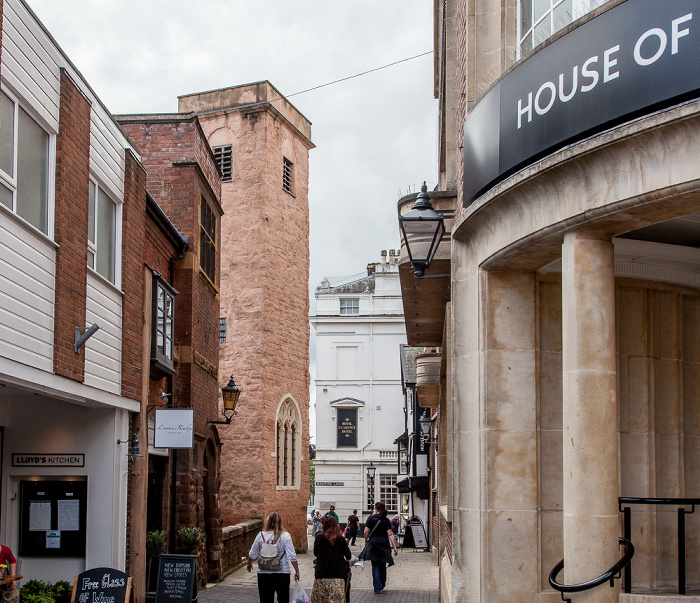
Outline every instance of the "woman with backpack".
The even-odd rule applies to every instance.
[[[258,568],[257,572],[259,597],[260,603],[274,603],[274,596],[277,592],[277,603],[289,603],[290,591],[290,563],[295,569],[295,581],[300,580],[299,568],[291,535],[283,529],[281,516],[273,511],[265,520],[263,531],[256,536],[248,555],[247,570],[251,573],[254,560],[258,559]]]
[[[323,518],[323,532],[315,537],[313,550],[315,558],[315,578],[311,598],[311,603],[346,603],[346,584],[349,572],[348,562],[351,557],[350,549],[336,520],[331,514]]]

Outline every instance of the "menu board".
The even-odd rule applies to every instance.
[[[428,545],[424,526],[422,520],[418,517],[415,516],[410,519],[409,524],[413,536],[414,542],[414,548],[428,548]]]
[[[128,603],[131,595],[131,578],[128,574],[112,568],[99,567],[88,570],[76,576],[74,582],[71,603]]]
[[[191,603],[196,593],[196,564],[197,556],[188,555],[164,554],[159,557],[159,566],[156,593],[156,603]]]

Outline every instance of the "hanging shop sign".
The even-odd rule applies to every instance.
[[[193,448],[194,440],[194,409],[156,409],[154,421],[154,448],[165,448],[184,449]]]
[[[675,0],[668,2],[653,0],[627,0],[566,34],[521,63],[499,81],[472,110],[465,124],[464,141],[464,203],[468,205],[485,191],[522,168],[565,146],[630,120],[700,96],[700,0]]]

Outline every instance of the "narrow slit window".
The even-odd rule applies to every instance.
[[[283,158],[283,190],[290,194],[294,194],[293,189],[293,163],[289,160],[287,158]]]

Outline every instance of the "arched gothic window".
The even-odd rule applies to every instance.
[[[280,406],[277,414],[276,429],[276,446],[277,488],[300,488],[301,426],[300,415],[295,402],[290,398],[286,398]]]

